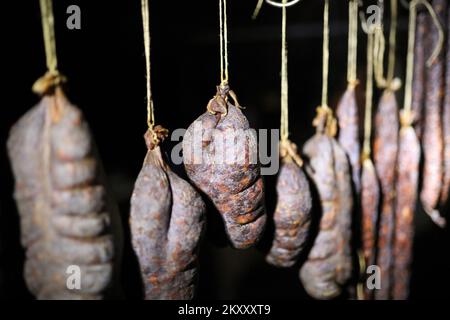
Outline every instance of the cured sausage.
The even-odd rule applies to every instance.
[[[448,42],[448,36],[447,39],[447,50],[446,57],[445,86],[445,95],[443,109],[444,150],[444,172],[443,187],[441,195],[441,206],[445,207],[448,203],[450,188],[450,45]],[[449,21],[447,22],[448,34],[450,33],[450,10],[449,10],[447,17]]]
[[[69,102],[60,87],[56,87],[52,92],[44,96],[38,105],[25,114],[12,128],[8,142],[8,151],[15,179],[15,197],[19,211],[21,226],[21,242],[26,249],[25,278],[29,290],[39,299],[99,299],[110,297],[116,284],[121,256],[121,234],[119,214],[116,206],[108,197],[99,162],[94,151],[93,142],[87,125],[80,110]],[[73,272],[80,272],[79,287],[68,278]]]
[[[343,285],[349,280],[352,271],[350,246],[351,228],[351,220],[353,205],[351,187],[351,179],[349,165],[345,153],[329,132],[325,134],[325,130],[330,130],[330,125],[323,125],[324,122],[331,122],[331,127],[335,126],[335,121],[328,115],[319,113],[315,121],[317,128],[316,134],[305,143],[303,151],[309,160],[308,172],[313,180],[319,194],[322,213],[318,233],[307,260],[300,270],[300,278],[308,294],[317,299],[331,299],[341,294]]]
[[[295,264],[298,256],[304,248],[307,239],[311,221],[311,215],[312,199],[307,178],[301,167],[289,155],[285,155],[277,180],[277,193],[278,199],[274,216],[275,224],[275,237],[270,252],[266,258],[268,262],[276,266],[283,267],[290,267]]]
[[[398,106],[396,100],[394,90],[386,89],[383,93],[379,103],[375,119],[375,133],[374,148],[373,152],[374,156],[374,162],[377,174],[380,180],[382,195],[378,237],[378,249],[377,264],[381,270],[381,277],[382,281],[381,288],[375,292],[376,299],[385,300],[390,298],[390,292],[392,285],[392,270],[394,225],[395,215],[394,211],[395,187],[395,166],[397,161],[399,120],[398,119]]]
[[[422,141],[424,157],[424,167],[422,185],[422,189],[420,193],[420,198],[425,211],[436,224],[442,227],[445,225],[445,219],[441,217],[436,209],[438,204],[443,184],[443,156],[444,148],[443,141],[442,116],[442,105],[444,93],[444,82],[443,78],[444,72],[444,60],[443,55],[441,52],[426,70],[426,82],[425,114]],[[436,48],[439,37],[436,27],[432,23],[431,18],[427,20],[429,24],[428,48]],[[434,0],[432,4],[437,16],[444,22],[443,15],[445,14],[446,0]]]
[[[351,181],[350,165],[344,150],[334,138],[331,138],[334,160],[334,168],[336,181],[336,185],[338,193],[338,201],[339,209],[337,217],[338,225],[338,248],[340,252],[337,269],[337,282],[343,286],[350,278],[352,274],[352,261],[351,242],[352,232],[351,234],[352,225],[353,205],[354,205]]]
[[[152,142],[153,131],[149,130],[145,137],[148,147],[148,151],[141,171],[136,181],[131,200],[130,222],[133,247],[139,261],[145,292],[145,300],[164,299],[186,300],[194,298],[197,275],[198,255],[199,244],[204,228],[205,222],[204,218],[205,210],[205,205],[200,196],[192,186],[172,172],[163,159],[160,148]]]
[[[414,212],[417,198],[418,180],[419,165],[420,159],[420,144],[415,132],[411,125],[412,119],[411,115],[404,111],[402,114],[402,125],[399,136],[399,148],[397,168],[396,197],[395,233],[394,244],[394,274],[393,298],[397,300],[403,300],[408,298],[409,292],[409,283],[411,271],[412,249],[414,234]]]
[[[250,128],[247,120],[241,111],[233,93],[228,86],[218,86],[216,95],[208,104],[207,111],[194,121],[188,128],[183,141],[183,154],[186,171],[193,183],[211,199],[224,220],[227,234],[234,247],[243,249],[254,245],[260,238],[265,227],[266,217],[264,205],[264,188],[257,156],[256,133]],[[228,95],[234,99],[236,105],[231,104],[228,100]]]
[[[336,113],[338,120],[339,130],[338,141],[339,143],[345,151],[349,159],[351,167],[353,184],[356,192],[359,195],[361,187],[360,174],[361,170],[360,159],[361,150],[360,149],[358,119],[358,109],[356,101],[355,88],[354,86],[348,86],[348,87],[338,104],[336,111]]]
[[[376,260],[376,251],[377,229],[378,214],[380,197],[380,190],[379,181],[373,164],[371,160],[368,158],[363,160],[361,181],[362,183],[361,199],[362,217],[362,248],[366,266],[374,265]],[[374,293],[370,290],[365,290],[365,295],[367,299],[372,299]]]

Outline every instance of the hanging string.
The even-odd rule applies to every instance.
[[[152,94],[151,87],[151,75],[150,52],[150,30],[149,7],[148,0],[141,0],[141,5],[143,26],[144,46],[145,53],[146,71],[146,79],[147,101],[147,123],[149,128],[153,129],[155,123],[154,118],[154,110]]]
[[[225,82],[228,83],[229,76],[228,71],[228,65],[229,67],[228,60],[228,39],[227,14],[227,4],[226,0],[223,0],[224,10],[224,52],[225,73]]]
[[[347,74],[347,81],[349,86],[354,87],[358,84],[357,75],[357,47],[358,25],[358,0],[349,0],[349,8],[348,45],[348,51]]]
[[[404,104],[401,116],[402,125],[407,126],[411,125],[412,121],[412,116],[411,112],[412,106],[412,88],[414,64],[414,53],[415,41],[417,9],[417,4],[422,4],[426,7],[433,19],[439,33],[439,38],[438,43],[432,54],[428,60],[427,63],[434,60],[439,54],[442,48],[443,40],[443,31],[435,12],[431,5],[426,0],[414,0],[410,2],[409,7],[410,14],[409,15],[408,36],[407,59],[405,87],[405,93]]]
[[[374,67],[373,63],[374,49],[374,38],[376,31],[368,30],[367,35],[368,35],[367,44],[367,78],[366,82],[365,103],[364,135],[363,154],[363,159],[370,159],[371,149],[371,144],[372,116],[372,110],[373,88],[373,72]]]
[[[228,68],[228,39],[227,16],[227,4],[226,0],[219,0],[220,28],[220,50],[221,60],[220,64],[221,72],[221,86],[227,86],[229,77]]]
[[[282,4],[270,0],[266,0],[267,3],[273,6],[282,8],[282,12],[281,57],[281,106],[280,129],[280,157],[285,161],[294,161],[298,166],[302,167],[303,162],[297,151],[297,146],[289,140],[288,95],[288,65],[287,42],[287,33],[286,29],[287,25],[287,7],[291,6],[301,1],[299,0],[294,0],[289,2],[286,0],[282,0]]]
[[[323,65],[322,74],[322,92],[321,107],[324,109],[328,109],[328,83],[329,61],[329,0],[325,0],[323,16],[323,58],[322,67]]]
[[[52,0],[40,0],[40,5],[42,25],[46,60],[47,71],[45,75],[41,77],[34,83],[32,88],[33,92],[41,95],[46,93],[56,86],[66,81],[66,78],[59,73],[58,68],[56,49],[54,25],[54,20]]]
[[[388,87],[392,82],[394,77],[395,65],[396,42],[397,19],[398,13],[397,15],[398,4],[397,0],[391,0],[390,5],[391,3],[391,20],[390,24],[389,45],[388,61],[387,82]]]
[[[374,65],[374,73],[376,82],[378,87],[382,88],[386,86],[386,80],[384,77],[384,63],[385,43],[385,39],[383,31],[383,26],[381,23],[375,27],[374,40],[374,57],[373,61]]]
[[[416,6],[417,2],[414,0],[410,2],[409,9],[410,13],[409,14],[408,39],[407,56],[407,61],[405,83],[405,93],[403,113],[405,117],[407,113],[409,116],[411,112],[412,96],[413,69],[414,57],[415,33],[416,31]]]
[[[288,140],[289,133],[288,114],[288,78],[287,71],[288,59],[287,52],[286,29],[286,8],[284,5],[282,8],[282,34],[281,57],[281,122],[280,126],[281,136],[281,141],[285,141]],[[283,4],[286,4],[287,0],[283,0]]]
[[[366,275],[366,263],[364,255],[362,250],[358,250],[357,254],[358,256],[358,261],[360,277],[361,281],[358,281],[356,288],[357,290],[356,295],[357,293],[357,299],[360,300],[365,300],[364,287],[364,283],[363,279],[365,279]]]
[[[53,11],[52,0],[40,0],[40,5],[42,20],[42,24],[44,39],[46,58],[46,62],[49,73],[56,74],[57,72],[57,60],[55,39],[54,26],[54,20]]]
[[[394,78],[395,64],[396,39],[397,19],[397,11],[398,5],[397,0],[391,0],[391,16],[389,36],[389,43],[387,76],[384,79],[384,63],[385,41],[382,23],[377,26],[375,33],[375,44],[374,49],[376,53],[374,58],[375,70],[375,77],[378,87],[383,88],[388,88],[393,91],[398,90],[401,86],[401,82],[399,78]],[[384,11],[382,7],[382,12]]]
[[[154,107],[151,88],[151,73],[150,50],[150,41],[151,43],[150,30],[149,3],[148,0],[141,0],[141,9],[143,25],[144,49],[145,54],[146,70],[146,79],[147,101],[147,124],[149,129],[145,135],[145,140],[149,149],[152,150],[156,147],[168,136],[169,131],[161,126],[157,124],[155,127]]]
[[[253,20],[257,18],[257,16],[258,16],[263,4],[264,0],[258,0],[257,4],[252,15],[252,18]]]
[[[316,132],[323,134],[326,134],[331,137],[335,136],[337,132],[337,121],[334,116],[332,109],[328,105],[328,83],[329,61],[329,0],[325,0],[324,6],[323,17],[323,38],[322,67],[323,65],[322,74],[322,93],[321,104],[316,110],[316,116],[313,121],[313,125],[316,127]]]

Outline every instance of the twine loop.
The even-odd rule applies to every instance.
[[[316,132],[326,134],[331,137],[335,137],[337,132],[337,123],[336,119],[333,114],[333,111],[327,106],[320,106],[316,108],[316,116],[313,121],[313,126],[316,127]]]
[[[283,161],[288,162],[294,162],[300,167],[304,166],[303,165],[303,161],[298,153],[298,149],[296,144],[287,139],[288,140],[284,140],[280,141],[280,156]]]
[[[149,128],[148,129],[144,136],[145,141],[148,149],[150,150],[154,150],[158,145],[168,137],[169,131],[161,126],[160,125],[156,125],[155,127]]]
[[[57,71],[47,71],[44,75],[35,81],[32,87],[32,91],[37,94],[39,95],[43,95],[52,93],[56,87],[60,86],[65,83],[67,82],[67,78],[63,75],[61,74]]]

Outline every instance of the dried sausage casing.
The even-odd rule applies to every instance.
[[[257,150],[256,133],[250,128],[247,120],[239,108],[229,102],[226,96],[230,91],[221,92],[219,87],[217,95],[208,103],[208,110],[193,122],[188,128],[183,140],[183,153],[185,169],[191,181],[211,199],[224,220],[227,234],[235,248],[246,248],[255,244],[260,238],[264,230],[266,219],[264,200],[264,187],[257,158]]]
[[[185,300],[194,298],[197,276],[198,252],[199,244],[204,228],[205,205],[200,196],[191,185],[172,172],[162,158],[160,147],[156,146],[153,150],[148,150],[142,169],[136,181],[131,201],[130,222],[133,248],[138,258],[145,292],[145,300],[164,299]]]
[[[44,96],[38,105],[25,114],[12,128],[8,142],[8,150],[15,178],[15,197],[19,211],[21,223],[22,244],[26,248],[25,277],[28,288],[39,299],[101,299],[116,294],[121,254],[121,230],[118,209],[108,196],[99,162],[96,156],[89,130],[80,110],[68,101],[61,89],[57,87],[53,93]],[[80,289],[70,289],[67,284],[71,273],[81,271]]]
[[[298,256],[303,249],[307,238],[311,220],[311,212],[312,200],[308,181],[304,172],[293,160],[283,162],[277,181],[277,193],[278,199],[274,216],[275,224],[275,237],[270,252],[266,258],[268,262],[276,266],[283,267],[289,267],[295,264]]]

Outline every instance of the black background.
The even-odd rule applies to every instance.
[[[142,137],[146,129],[145,78],[140,1],[74,1],[59,0],[54,3],[59,68],[69,79],[67,94],[83,111],[90,125],[121,212],[127,235],[122,279],[126,296],[131,299],[140,298],[139,278],[131,251],[127,226],[130,195],[146,151]],[[170,129],[185,128],[204,110],[219,80],[218,1],[150,1],[152,44],[152,82],[157,122]],[[1,111],[1,134],[0,295],[10,299],[31,299],[22,278],[24,252],[20,245],[18,216],[12,196],[13,181],[5,149],[5,143],[10,127],[39,99],[31,91],[32,83],[46,71],[39,6],[37,1],[10,1],[2,11],[2,51],[8,56],[4,60]],[[250,19],[256,0],[229,0],[230,84],[236,93],[252,126],[256,128],[279,128],[279,105],[280,35],[281,10],[265,5],[256,21]],[[231,249],[215,212],[210,212],[208,232],[201,251],[199,299],[236,299],[240,298],[289,299],[307,299],[298,278],[298,266],[288,269],[277,269],[265,263],[264,257],[269,248],[273,230],[270,224],[262,242],[255,248],[243,251]],[[311,123],[315,108],[320,102],[321,80],[322,1],[305,0],[288,11],[290,129],[292,139],[300,145],[313,133]],[[448,298],[449,276],[449,233],[436,227],[419,210],[416,214],[416,230],[411,298]],[[346,86],[347,22],[347,1],[332,0],[330,7],[331,40],[330,47],[330,104],[333,108]],[[404,79],[407,10],[400,8],[399,43],[397,53],[397,75]],[[81,30],[67,30],[66,25],[66,7],[75,3],[81,7]],[[275,177],[266,177],[268,213],[272,213],[275,203]],[[359,77],[364,80],[365,58],[365,37],[360,31],[359,52]],[[364,86],[363,80],[358,89],[361,97]],[[178,174],[184,175],[182,167],[175,167]],[[170,151],[170,143],[166,143],[165,149]],[[397,97],[402,101],[401,91]]]

